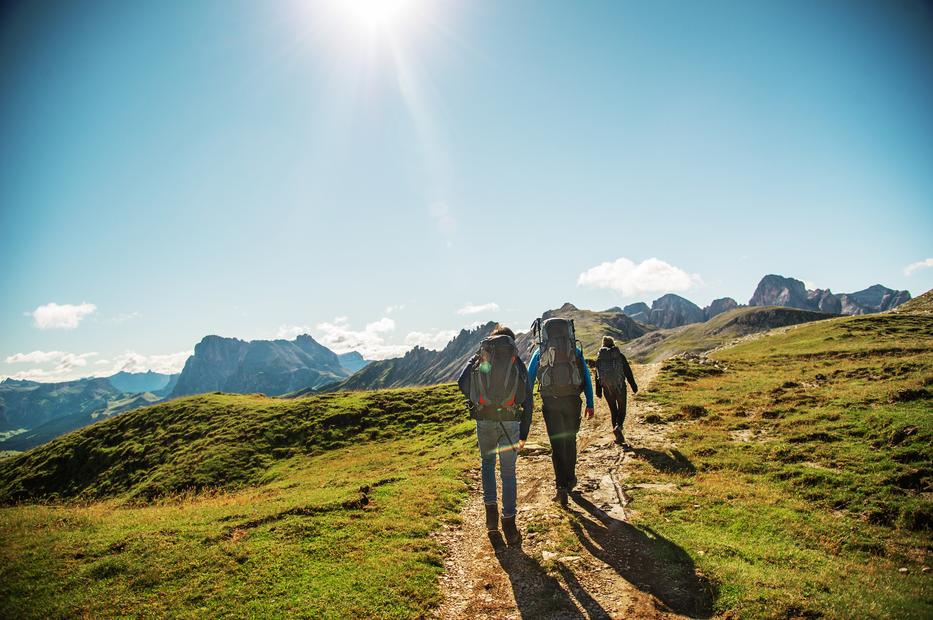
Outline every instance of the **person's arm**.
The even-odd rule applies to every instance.
[[[467,363],[463,369],[458,379],[458,387],[469,401],[470,395],[472,374],[473,366],[478,358],[475,354]]]
[[[628,382],[632,389],[633,393],[638,393],[638,388],[635,381],[633,372],[629,363],[623,353],[622,357],[624,374]]]
[[[594,401],[593,386],[590,372],[582,351],[580,348],[576,349],[577,357],[583,370],[584,386],[584,393],[586,400],[586,408],[592,410],[594,407]]]
[[[528,393],[533,394],[539,362],[540,351],[536,348],[532,355],[531,359],[528,366]]]

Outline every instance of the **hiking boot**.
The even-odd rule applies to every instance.
[[[515,516],[509,517],[502,517],[502,530],[505,536],[505,540],[509,546],[515,546],[521,544],[521,536],[515,524]]]
[[[613,431],[615,438],[615,443],[618,445],[625,445],[625,439],[621,429],[618,427],[613,427]]]
[[[486,526],[488,532],[498,531],[498,508],[497,504],[485,504]]]
[[[562,488],[558,488],[554,499],[562,508],[566,508],[568,505],[568,491]]]

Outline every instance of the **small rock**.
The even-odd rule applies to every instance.
[[[904,567],[902,567],[898,569],[901,574],[907,574],[908,572],[908,568]]]
[[[924,566],[921,570],[922,573],[927,573],[931,570],[929,566]]]
[[[705,556],[705,551],[701,550],[700,550],[696,553],[701,556]]]
[[[542,559],[545,561],[549,561],[554,559],[557,555],[556,553],[545,550],[543,551],[542,552]]]
[[[579,556],[571,555],[569,556],[564,556],[560,558],[560,561],[565,562],[573,562],[580,561],[583,559]]]

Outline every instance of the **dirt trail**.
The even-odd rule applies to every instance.
[[[485,531],[478,469],[474,474],[474,489],[462,512],[462,526],[438,533],[438,540],[449,549],[441,582],[443,601],[435,616],[442,618],[662,618],[710,615],[711,599],[705,581],[695,573],[687,555],[674,544],[626,523],[626,468],[632,459],[670,459],[662,425],[638,423],[647,414],[647,404],[630,395],[625,434],[634,451],[624,451],[613,443],[606,401],[598,398],[595,419],[583,422],[578,438],[578,488],[583,494],[565,511],[551,500],[555,493],[550,455],[546,452],[521,456],[518,465],[518,523],[524,539],[521,548],[494,548]],[[568,556],[559,552],[561,541],[553,539],[561,522],[567,522],[582,550]],[[528,443],[548,447],[547,435],[540,411],[536,411]],[[659,364],[635,366],[638,387],[646,389],[659,370]]]

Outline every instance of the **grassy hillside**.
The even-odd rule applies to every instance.
[[[706,322],[687,325],[676,328],[653,331],[635,340],[630,341],[623,347],[623,351],[629,359],[643,363],[661,361],[684,352],[696,353],[704,352],[729,343],[737,338],[751,334],[764,332],[774,328],[795,325],[830,318],[831,315],[791,308],[775,307],[742,307],[720,314]]]
[[[0,617],[149,616],[215,617],[219,616],[422,617],[437,601],[442,552],[427,534],[454,519],[465,488],[463,472],[474,463],[474,437],[459,396],[452,385],[284,400],[248,395],[213,394],[187,398],[127,413],[65,436],[31,452],[0,462],[3,502],[19,502],[0,509]]]
[[[875,617],[928,618],[933,616],[933,578],[929,572],[933,525],[933,419],[933,315],[911,312],[909,307],[901,312],[821,321],[714,353],[718,366],[670,359],[647,396],[661,407],[660,414],[640,422],[665,425],[675,449],[673,459],[642,459],[628,484],[671,484],[669,493],[654,493],[644,488],[633,488],[633,521],[653,527],[660,535],[689,550],[696,565],[718,583],[717,609],[745,617]]]

